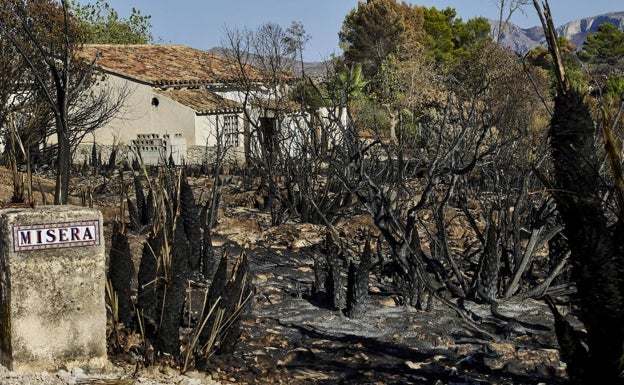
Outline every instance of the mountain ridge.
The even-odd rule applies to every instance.
[[[586,39],[587,35],[596,33],[599,25],[605,22],[612,22],[619,30],[624,30],[624,11],[616,11],[571,21],[556,28],[557,35],[564,36],[571,42],[576,45],[577,49],[581,49]],[[528,28],[522,28],[510,22],[503,31],[499,44],[509,48],[522,55],[539,45],[544,45],[545,39],[541,25]],[[495,36],[498,26],[498,21],[490,20],[490,25]]]

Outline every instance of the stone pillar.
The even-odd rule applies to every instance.
[[[76,367],[94,370],[104,369],[107,365],[105,288],[106,264],[101,212],[93,209],[70,206],[43,206],[33,209],[0,209],[0,363],[17,372],[51,371]]]

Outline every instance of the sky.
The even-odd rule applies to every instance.
[[[275,23],[286,29],[295,21],[300,22],[310,38],[304,50],[304,61],[320,61],[329,59],[332,54],[338,55],[342,53],[338,45],[338,33],[346,15],[353,9],[357,8],[358,0],[105,0],[109,5],[117,11],[122,18],[128,18],[133,7],[140,10],[142,14],[151,16],[152,32],[157,43],[168,44],[182,44],[199,49],[206,50],[223,45],[226,30],[254,29],[268,22]],[[549,5],[556,26],[578,19],[616,11],[624,11],[624,2],[620,0],[550,0]],[[480,16],[492,19],[498,19],[498,0],[418,0],[405,2],[410,4],[441,9],[452,6],[457,12],[457,17],[466,20]],[[512,22],[523,28],[527,28],[540,25],[535,9],[532,4],[513,15]],[[80,4],[95,3],[95,0],[79,0]]]

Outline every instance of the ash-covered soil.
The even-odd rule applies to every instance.
[[[225,194],[213,240],[217,253],[226,252],[234,258],[244,251],[248,256],[255,292],[251,308],[242,318],[241,338],[232,355],[213,355],[205,372],[192,371],[182,376],[176,368],[140,367],[135,383],[151,385],[162,384],[492,384],[564,384],[566,367],[560,361],[551,313],[545,303],[532,300],[503,303],[500,312],[519,321],[509,323],[492,317],[486,305],[469,305],[482,322],[499,329],[500,340],[486,339],[471,330],[453,310],[436,300],[433,311],[422,311],[403,304],[386,279],[375,272],[371,273],[369,293],[365,313],[357,319],[346,318],[343,311],[330,308],[327,298],[313,292],[315,254],[324,238],[324,227],[292,222],[271,228],[268,215],[252,207],[253,192]],[[58,373],[39,373],[24,377],[0,367],[0,384],[51,384],[110,383],[115,378],[128,378],[136,367],[129,357],[110,357],[112,364],[110,374],[89,374],[73,367]],[[119,200],[108,186],[102,190],[110,195],[95,199],[95,206],[103,211],[108,233],[117,214],[115,206]],[[365,218],[353,218],[342,222],[345,234],[354,237],[353,229],[371,225]],[[137,267],[142,245],[141,234],[132,234],[130,241]],[[197,179],[193,182],[198,192],[195,197],[205,197],[210,185],[208,180]],[[78,201],[80,189],[74,188],[74,202]],[[95,188],[106,180],[91,180]],[[96,382],[105,376],[108,382]]]
[[[434,309],[428,312],[405,306],[386,278],[373,268],[370,277],[369,296],[364,314],[356,320],[346,317],[343,310],[332,309],[322,294],[314,294],[313,286],[315,279],[314,264],[324,239],[325,227],[291,222],[271,228],[268,214],[252,208],[243,194],[226,199],[212,242],[218,247],[225,247],[232,256],[245,250],[249,260],[256,292],[252,309],[244,319],[242,337],[233,356],[223,357],[213,356],[213,364],[236,379],[239,384],[409,384],[557,384],[565,381],[565,366],[559,359],[551,312],[545,303],[533,300],[511,301],[501,304],[498,311],[518,322],[508,322],[492,317],[488,305],[467,304],[483,324],[494,328],[501,337],[497,340],[485,339],[478,333],[471,331],[455,311],[435,300]],[[366,216],[356,216],[337,223],[345,239],[357,250],[358,237],[375,225]]]
[[[242,384],[452,384],[515,384],[562,383],[565,378],[565,368],[559,360],[551,313],[544,303],[531,300],[505,303],[499,307],[500,312],[519,321],[508,323],[493,318],[486,305],[472,305],[472,310],[482,318],[481,322],[496,325],[502,337],[499,341],[487,340],[472,332],[455,312],[437,301],[434,310],[427,312],[400,304],[400,297],[372,274],[367,310],[360,318],[350,319],[340,310],[330,309],[326,298],[311,295],[314,278],[314,261],[310,250],[289,250],[288,246],[273,247],[261,247],[248,251],[256,292],[252,311],[244,318],[242,338],[233,357],[215,357],[213,362]]]

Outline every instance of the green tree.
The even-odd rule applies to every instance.
[[[339,34],[339,43],[344,52],[345,61],[348,67],[354,64],[361,64],[364,76],[370,79],[379,71],[383,62],[389,54],[393,54],[399,51],[409,52],[420,39],[422,35],[423,13],[421,7],[413,7],[404,2],[399,3],[395,0],[370,0],[366,2],[358,2],[358,9],[353,9],[346,16]]]
[[[434,7],[429,8],[424,8],[424,29],[426,33],[423,41],[427,55],[439,62],[454,62],[459,57],[469,55],[471,48],[478,42],[489,38],[490,32],[490,28],[489,24],[485,18],[477,18],[471,19],[465,22],[460,18],[456,18],[456,10],[450,7],[443,10],[439,10]]]
[[[455,47],[453,40],[453,33],[452,22],[456,15],[456,11],[450,7],[440,11],[433,7],[424,9],[424,28],[427,34],[424,41],[425,48],[429,55],[439,61],[450,61],[452,53]]]
[[[607,22],[601,24],[595,34],[589,34],[584,44],[582,49],[579,53],[579,58],[584,61],[595,65],[604,64],[613,67],[622,69],[624,65],[624,31],[619,31],[614,24]]]
[[[618,30],[614,24],[606,22],[600,25],[596,33],[588,35],[581,51],[577,52],[580,60],[588,64],[590,73],[594,84],[597,84],[607,98],[619,99],[623,93],[624,73],[624,31]]]
[[[89,3],[82,5],[75,1],[70,2],[71,11],[80,22],[82,28],[84,28],[86,43],[101,44],[146,44],[154,41],[151,31],[152,26],[150,21],[151,15],[143,15],[137,8],[132,8],[131,15],[126,19],[119,16],[118,12],[109,5],[106,1],[100,0],[96,0],[95,4]]]

